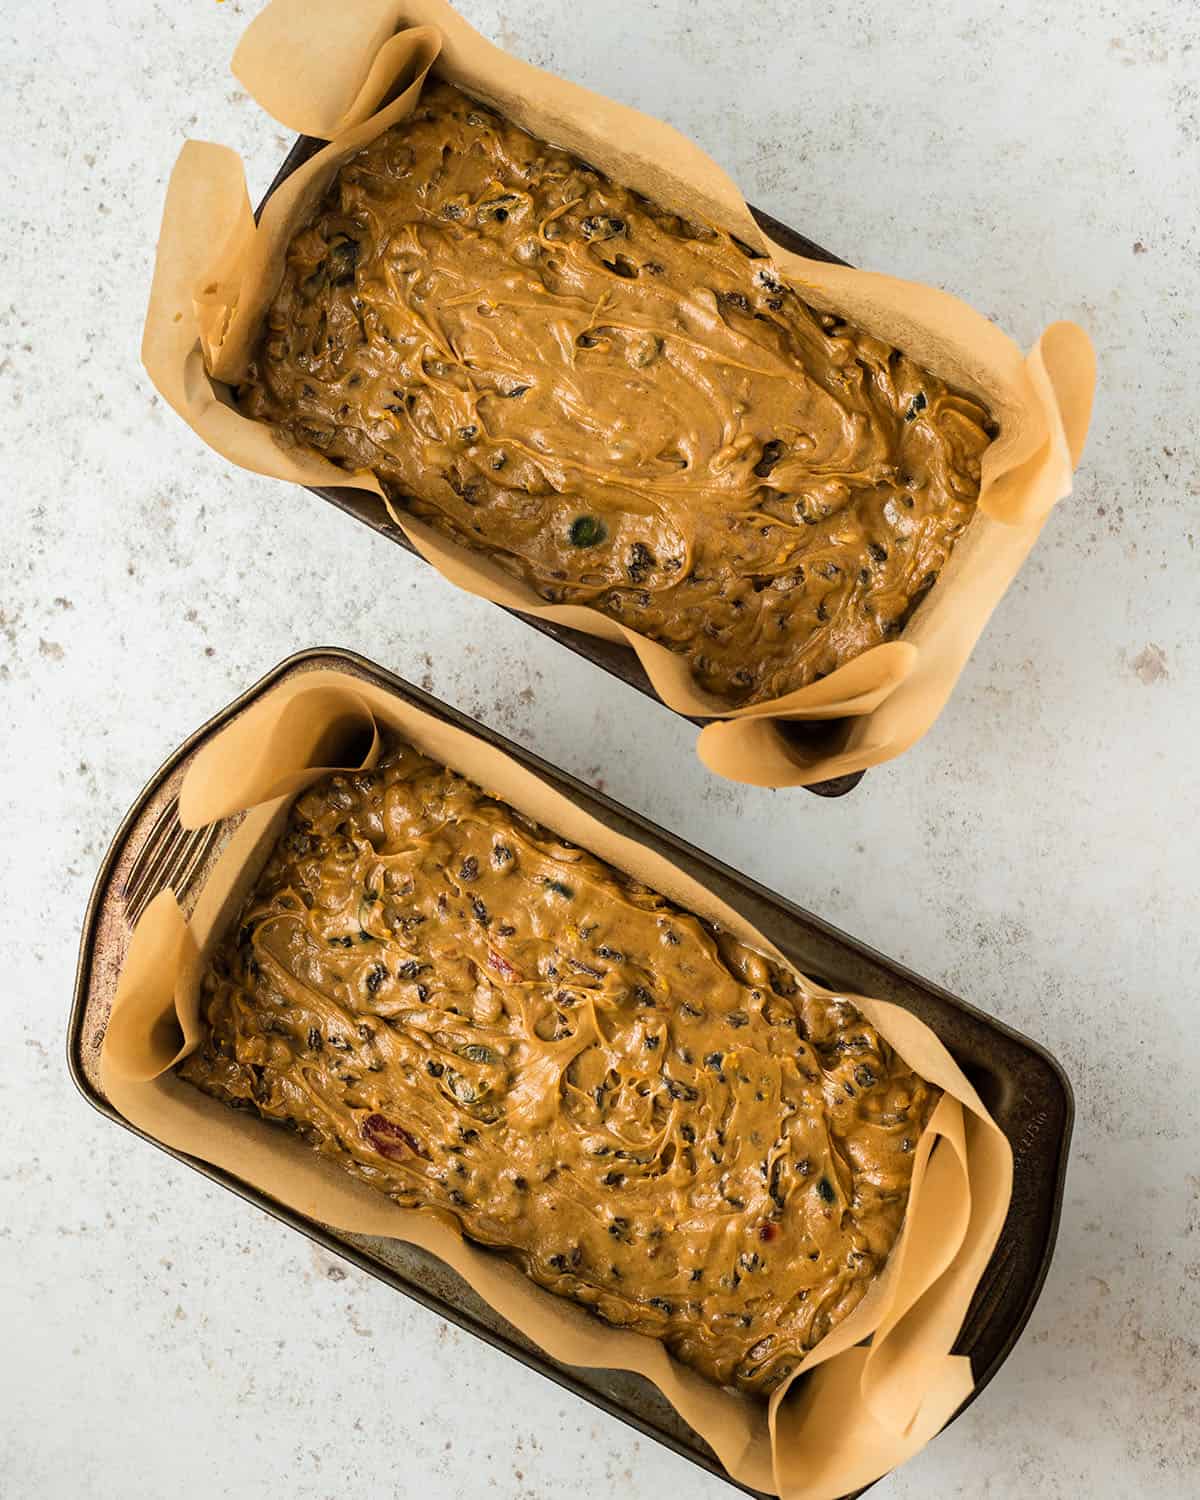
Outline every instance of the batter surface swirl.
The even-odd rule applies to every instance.
[[[933,583],[974,510],[991,427],[985,408],[838,316],[810,308],[771,266],[719,228],[688,223],[507,122],[446,83],[432,82],[411,117],[383,134],[340,169],[313,223],[297,234],[239,399],[242,411],[347,468],[373,470],[394,502],[468,548],[486,552],[550,603],[587,604],[686,656],[696,682],[733,706],[764,701],[803,686],[898,632]]]
[[[765,1394],[859,1301],[888,1256],[906,1210],[914,1148],[938,1093],[910,1071],[850,1002],[820,997],[779,965],[508,808],[402,743],[373,772],[332,778],[302,795],[241,916],[212,960],[203,984],[204,1043],[181,1067],[182,1076],[219,1097],[296,1128],[315,1148],[400,1204],[443,1215],[473,1240],[509,1254],[539,1285],[585,1304],[609,1322],[663,1340],[677,1356],[718,1382]]]

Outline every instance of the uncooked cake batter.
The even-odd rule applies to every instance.
[[[242,411],[347,468],[373,470],[396,505],[497,561],[551,603],[587,604],[686,656],[696,682],[731,705],[765,701],[805,685],[901,630],[973,514],[991,424],[983,407],[837,316],[811,309],[764,260],[715,227],[688,223],[512,125],[443,82],[432,82],[411,117],[391,128],[340,169],[314,222],[296,236],[239,400]]]
[[[712,1380],[765,1394],[859,1301],[889,1254],[906,1209],[914,1150],[938,1094],[905,1066],[851,1003],[815,996],[788,971],[513,811],[403,744],[373,772],[332,778],[302,795],[238,922],[212,961],[202,989],[206,1041],[180,1068],[184,1077],[222,1098],[296,1127],[312,1145],[400,1204],[439,1212],[473,1240],[509,1253],[538,1284],[588,1305],[609,1322],[655,1337]]]

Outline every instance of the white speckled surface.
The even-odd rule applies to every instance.
[[[0,575],[0,941],[5,1044],[0,1055],[0,1494],[206,1500],[213,1495],[519,1497],[677,1492],[719,1500],[723,1487],[307,1243],[94,1115],[73,1092],[62,1053],[79,921],[106,840],[147,775],[198,722],[298,645],[344,643],[390,665],[1050,1045],[1075,1080],[1079,1117],[1058,1256],[1029,1331],[987,1394],[879,1496],[1193,1497],[1200,1486],[1200,947],[1196,900],[1200,667],[1198,559],[1200,20],[1192,0],[1103,0],[1090,7],[952,0],[933,8],[890,0],[795,8],[781,0],[610,0],[604,7],[466,0],[467,15],[510,50],[666,117],[701,140],[759,204],[855,261],[951,287],[1027,342],[1055,315],[1085,322],[1101,353],[1099,413],[1082,476],[979,649],[948,712],[925,743],[840,804],[713,783],[690,757],[688,728],[300,492],[228,469],[151,395],[136,356],[164,181],[185,134],[228,140],[248,157],[257,194],[288,144],[239,91],[226,66],[252,2],[3,3],[0,181],[11,259],[0,311],[0,403],[6,477]]]

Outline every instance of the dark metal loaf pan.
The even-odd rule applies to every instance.
[[[974,1084],[1014,1149],[1015,1179],[1011,1209],[956,1344],[956,1352],[970,1356],[977,1379],[974,1395],[991,1379],[1014,1345],[1040,1293],[1055,1243],[1073,1115],[1071,1087],[1057,1062],[1035,1043],[844,934],[484,726],[354,653],[332,649],[305,651],[283,662],[187,740],[150,780],[119,829],[101,866],[85,918],[68,1042],[70,1073],[81,1092],[98,1110],[131,1129],[106,1101],[98,1079],[98,1053],[130,934],[128,907],[131,883],[145,888],[146,850],[162,856],[174,825],[174,801],[185,771],[199,748],[275,684],[316,669],[331,668],[359,676],[498,747],[609,826],[665,855],[746,916],[805,973],[837,989],[885,998],[912,1011],[935,1031]],[[170,1153],[365,1270],[728,1482],[714,1454],[644,1378],[624,1372],[575,1369],[549,1358],[493,1312],[452,1272],[431,1256],[405,1244],[340,1233],[282,1207],[255,1189],[200,1161]],[[186,872],[174,885],[186,911],[238,820],[219,824],[169,861]]]
[[[582,631],[513,610],[506,611],[653,699],[661,703],[635,653],[627,646],[599,639]],[[420,558],[401,529],[394,524],[380,500],[370,492],[350,487],[309,487],[311,491]],[[750,210],[768,235],[783,247],[808,258],[842,265],[849,264],[755,207]],[[836,744],[844,730],[844,721],[781,721],[780,732],[797,744],[810,748]],[[297,139],[259,205],[258,215],[273,192],[294,172],[328,143],[323,140],[303,135]],[[810,785],[805,790],[824,797],[840,797],[854,788],[866,773],[859,771]],[[709,721],[695,717],[690,721],[700,726]]]

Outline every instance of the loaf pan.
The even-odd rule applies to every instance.
[[[570,627],[509,609],[509,613],[661,704],[660,700],[633,649],[619,643],[606,641]],[[419,558],[418,553],[375,494],[351,487],[307,487],[313,492]],[[808,258],[838,264],[849,264],[751,205],[751,211],[768,236],[787,249]],[[845,720],[795,721],[780,720],[777,727],[785,737],[811,750],[836,743],[844,732]],[[257,217],[272,194],[293,173],[328,143],[311,136],[299,136],[255,212]],[[840,797],[854,788],[866,772],[860,771],[808,785],[806,790],[822,797]],[[709,720],[692,717],[689,721],[701,727]]]
[[[109,1104],[99,1084],[98,1059],[111,1001],[129,943],[131,915],[162,883],[166,871],[186,913],[238,819],[232,819],[189,837],[179,832],[174,817],[175,798],[188,765],[203,745],[272,687],[305,672],[330,668],[358,676],[499,748],[613,829],[658,851],[742,913],[802,971],[830,988],[875,996],[909,1009],[936,1032],[971,1081],[1014,1150],[1014,1184],[1010,1210],[954,1349],[970,1357],[976,1378],[972,1401],[1008,1356],[1031,1313],[1045,1279],[1056,1237],[1073,1116],[1072,1090],[1059,1064],[1034,1042],[839,931],[495,732],[360,656],[334,648],[301,652],[282,663],[185,741],[151,779],[120,826],[99,871],[85,917],[68,1039],[69,1072],[81,1093],[102,1114],[132,1130]],[[170,1150],[176,1157],[371,1274],[748,1494],[757,1493],[731,1482],[714,1454],[646,1379],[628,1372],[576,1369],[552,1360],[499,1317],[454,1273],[428,1254],[404,1243],[340,1233],[290,1210],[217,1168]]]

